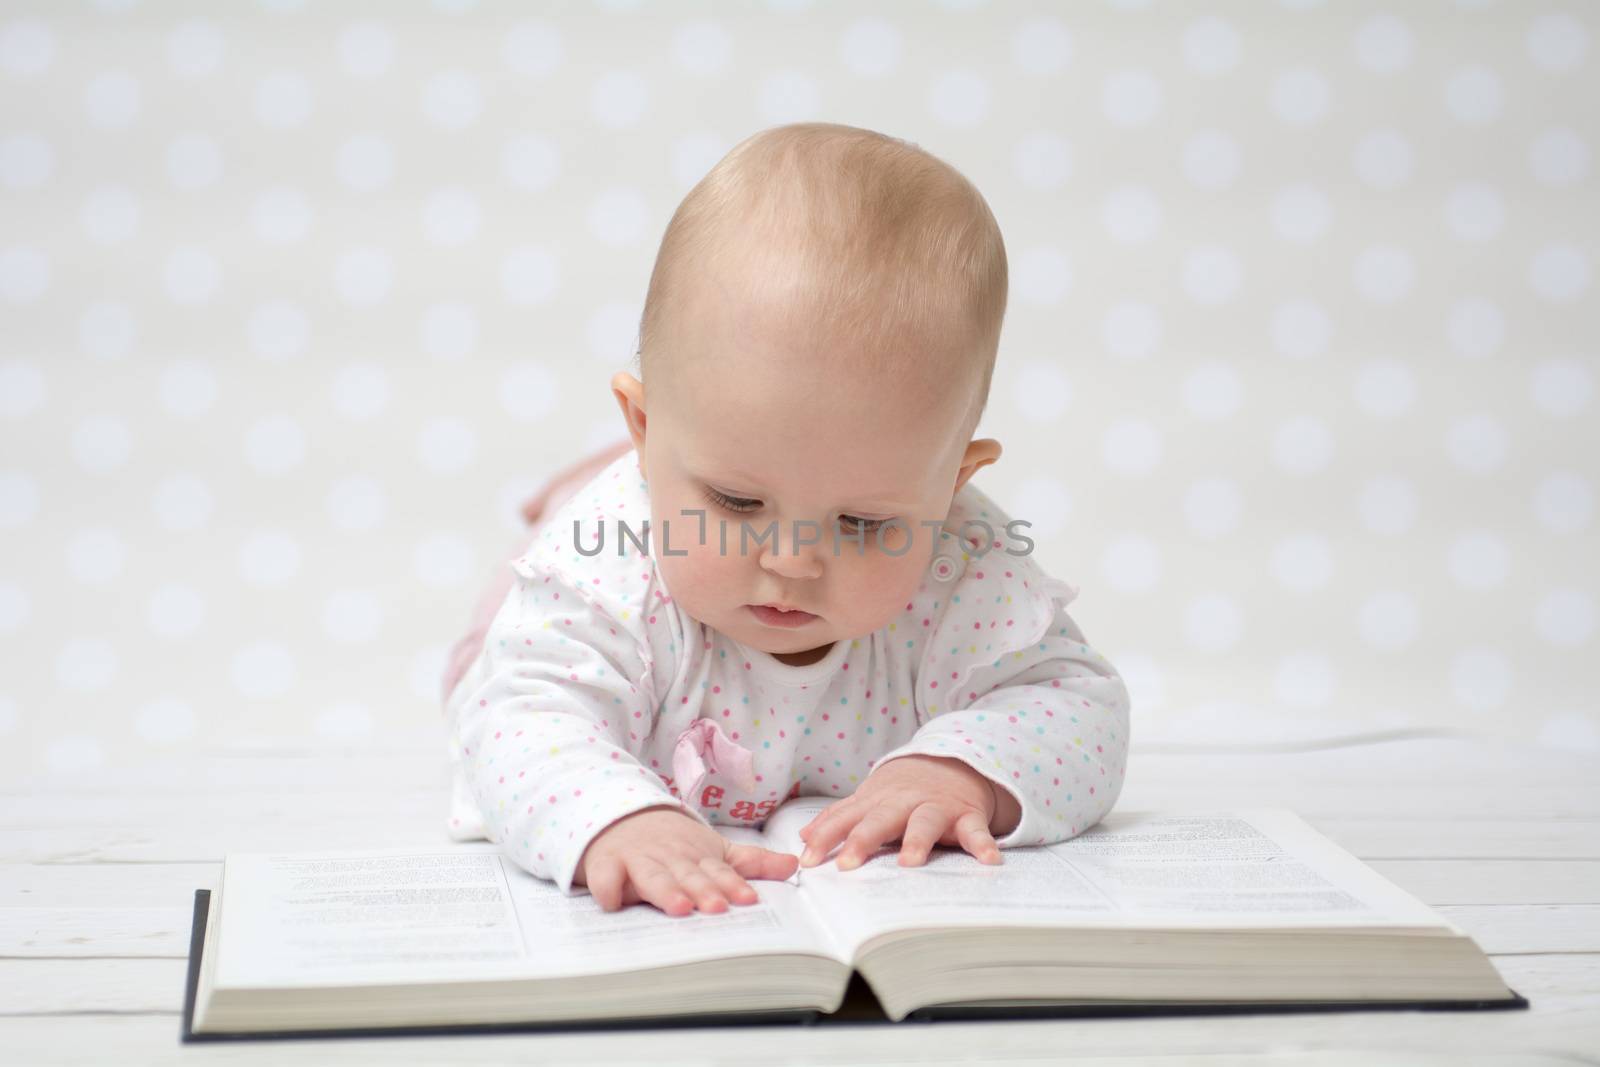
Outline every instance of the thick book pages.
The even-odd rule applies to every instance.
[[[198,891],[183,1039],[636,1025],[1012,1017],[1162,1012],[1527,1007],[1468,936],[1284,809],[1188,813],[1115,812],[1079,837],[1055,845],[1006,851],[1002,865],[985,865],[956,849],[937,849],[923,867],[901,868],[892,846],[851,872],[827,864],[801,870],[787,882],[755,881],[760,902],[719,913],[670,917],[645,904],[606,914],[588,894],[570,897],[518,867],[489,842],[424,849],[228,855],[217,891]],[[829,802],[821,797],[793,800],[773,813],[763,830],[723,828],[729,837],[798,853],[798,830]],[[843,1002],[862,993],[858,971],[878,1003]]]

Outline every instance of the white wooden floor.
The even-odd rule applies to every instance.
[[[214,752],[200,758],[23,782],[0,795],[0,1063],[185,1062],[430,1063],[449,1062],[722,1064],[996,1062],[1243,1063],[1422,1065],[1600,1063],[1600,760],[1456,736],[1401,736],[1297,750],[1205,752],[1136,745],[1120,807],[1286,805],[1385,875],[1449,916],[1489,952],[1508,983],[1533,1003],[1529,1010],[1455,1013],[1400,1012],[804,1028],[745,1028],[180,1046],[178,1036],[193,892],[214,885],[225,852],[404,845],[443,842],[447,778],[442,733],[426,730],[387,741],[388,750]]]

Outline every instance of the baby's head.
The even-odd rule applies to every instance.
[[[955,494],[976,470],[1000,457],[998,441],[972,438],[986,403],[1007,297],[1007,261],[1000,231],[983,197],[958,171],[912,144],[855,127],[808,122],[765,130],[736,145],[685,197],[666,228],[651,278],[640,330],[639,379],[619,371],[612,384],[640,458],[651,501],[651,548],[671,596],[698,621],[795,666],[820,660],[835,641],[854,639],[896,620],[926,574]],[[765,622],[751,605],[790,605],[816,616],[794,628]]]

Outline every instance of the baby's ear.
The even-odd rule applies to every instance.
[[[997,440],[990,438],[974,439],[970,442],[962,459],[955,485],[957,493],[978,470],[997,461],[1004,450]]]

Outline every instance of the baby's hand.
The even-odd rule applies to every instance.
[[[918,754],[895,758],[872,772],[854,794],[829,805],[798,833],[807,846],[800,859],[802,866],[814,866],[825,860],[832,847],[848,833],[848,838],[836,861],[840,870],[856,867],[886,841],[901,837],[900,866],[918,866],[925,861],[934,844],[958,845],[988,865],[1002,863],[1001,852],[989,830],[997,801],[991,781],[960,760]]]

